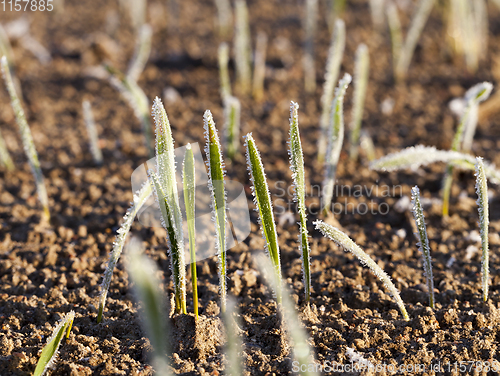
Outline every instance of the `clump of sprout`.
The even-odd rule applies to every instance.
[[[228,96],[224,101],[224,113],[225,121],[224,132],[225,148],[228,158],[233,159],[238,152],[240,144],[240,128],[241,110],[241,106],[240,102],[237,98],[233,96]]]
[[[167,239],[170,256],[175,299],[175,313],[186,313],[186,275],[184,253],[184,245],[182,221],[182,215],[180,209],[176,181],[176,171],[174,149],[174,142],[168,117],[160,99],[157,96],[154,101],[152,113],[156,127],[156,171],[148,170],[148,177],[154,189],[153,189],[161,213],[162,223],[167,232]]]
[[[262,100],[264,93],[264,85],[266,66],[266,59],[267,39],[268,41],[267,35],[263,32],[259,32],[257,35],[255,52],[254,59],[254,66],[253,81],[252,90],[253,96],[256,101]]]
[[[321,111],[320,126],[321,133],[318,143],[318,159],[321,163],[324,160],[326,152],[328,136],[328,127],[331,114],[331,103],[334,96],[334,90],[339,74],[345,46],[345,23],[340,19],[336,20],[326,65],[325,81],[323,87],[323,93],[321,98],[322,112]]]
[[[356,53],[354,72],[354,95],[352,113],[352,117],[350,127],[351,132],[350,135],[350,159],[357,159],[358,154],[359,140],[364,107],[367,87],[368,83],[369,67],[369,54],[367,46],[364,43],[358,46]]]
[[[221,309],[223,313],[226,308],[226,239],[227,223],[226,200],[226,194],[224,186],[224,179],[225,173],[222,152],[222,148],[219,139],[217,130],[211,113],[208,109],[204,115],[204,122],[206,145],[205,151],[207,156],[207,165],[209,169],[209,189],[211,193],[211,203],[216,232],[216,244],[218,256],[219,287],[221,300]]]
[[[290,139],[289,144],[290,166],[292,173],[293,182],[295,190],[295,200],[298,204],[298,209],[300,218],[299,227],[299,245],[301,253],[305,293],[306,302],[309,302],[310,298],[311,281],[310,270],[310,250],[308,238],[307,223],[307,218],[305,200],[305,178],[304,161],[299,129],[298,118],[298,111],[299,105],[291,101],[290,108]]]
[[[423,29],[436,0],[420,0],[414,15],[413,15],[411,23],[405,39],[403,43],[400,51],[398,54],[398,58],[395,65],[395,69],[394,73],[397,80],[404,80],[407,74],[408,69],[413,56],[414,51]]]
[[[371,257],[367,254],[352,240],[344,233],[338,229],[319,220],[313,223],[319,231],[325,236],[329,238],[339,246],[355,255],[360,261],[362,265],[369,267],[373,274],[379,278],[390,293],[394,299],[400,310],[404,320],[409,321],[409,317],[402,300],[397,289],[389,277]]]
[[[38,196],[43,208],[43,215],[45,220],[50,220],[49,202],[43,175],[41,170],[37,152],[34,143],[32,135],[19,99],[16,92],[6,57],[4,55],[1,59],[1,68],[6,87],[10,97],[12,108],[14,112],[21,136],[24,150],[26,155],[34,177],[37,189]]]
[[[222,100],[224,101],[231,96],[231,88],[228,68],[229,54],[229,47],[227,43],[220,43],[218,50],[218,59],[220,80],[221,94]]]
[[[143,186],[133,197],[133,202],[125,215],[124,220],[121,226],[118,230],[117,233],[104,275],[99,298],[99,307],[97,320],[98,324],[102,321],[103,313],[110,284],[114,269],[119,259],[125,244],[126,238],[135,217],[144,204],[151,195],[152,191],[151,185],[147,182]]]
[[[339,85],[336,91],[332,104],[330,125],[328,135],[328,146],[325,164],[325,173],[323,183],[323,198],[322,209],[326,214],[328,211],[333,197],[333,193],[336,173],[339,159],[343,143],[344,135],[343,100],[348,86],[353,78],[350,75],[346,73],[343,78],[339,81]]]
[[[430,254],[430,248],[426,228],[422,205],[420,199],[420,193],[418,187],[416,186],[411,189],[412,206],[412,210],[417,230],[415,234],[418,240],[418,244],[417,245],[423,257],[424,273],[426,278],[429,295],[429,306],[434,310],[434,288],[431,257]]]
[[[190,144],[187,144],[183,163],[183,180],[184,200],[188,231],[190,257],[191,273],[193,297],[193,307],[196,318],[198,318],[198,304],[197,281],[196,260],[196,256],[195,215],[195,162],[193,152]]]
[[[102,153],[98,143],[98,135],[93,115],[91,106],[89,101],[83,101],[82,103],[83,115],[89,139],[89,144],[91,153],[95,164],[101,165],[103,161]]]
[[[316,88],[316,75],[314,59],[314,37],[316,32],[317,26],[318,0],[306,0],[305,5],[305,12],[304,27],[305,31],[304,50],[303,63],[304,77],[305,91],[308,93],[313,93]]]
[[[10,171],[14,170],[14,164],[12,160],[9,152],[6,146],[6,144],[2,135],[0,131],[0,163],[2,164]]]
[[[250,132],[245,138],[247,165],[249,171],[250,179],[253,185],[252,190],[255,205],[258,212],[260,225],[265,243],[265,248],[271,260],[277,281],[281,281],[281,277],[280,254],[278,240],[271,199],[263,165],[261,160],[260,153]],[[279,282],[274,289],[279,304],[282,300],[281,285]]]
[[[477,204],[478,206],[479,222],[482,250],[481,266],[482,284],[482,297],[484,302],[486,302],[488,298],[489,272],[489,253],[488,234],[489,216],[488,193],[486,173],[482,158],[477,157],[477,162],[475,166],[476,186],[476,192],[478,196]]]
[[[243,94],[247,94],[251,88],[251,52],[250,31],[247,5],[245,0],[235,0],[234,7],[235,5],[235,25],[234,46],[237,84],[239,91]]]
[[[32,376],[43,376],[54,364],[57,358],[58,350],[65,334],[67,339],[69,336],[75,315],[74,311],[69,311],[59,322],[50,337],[48,338],[47,343],[42,350],[40,357],[34,372]]]

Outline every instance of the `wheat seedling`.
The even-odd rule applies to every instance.
[[[355,62],[354,73],[354,93],[352,113],[352,117],[350,127],[351,132],[350,137],[350,158],[353,160],[357,159],[358,154],[359,140],[364,107],[367,87],[368,83],[369,67],[369,52],[367,47],[364,43],[357,47]]]
[[[220,79],[221,95],[223,102],[231,95],[231,88],[229,74],[228,70],[229,52],[229,47],[227,43],[220,43],[218,50],[218,57],[219,71]]]
[[[12,108],[14,112],[21,136],[24,150],[26,155],[34,177],[40,202],[43,207],[43,213],[44,217],[48,222],[50,219],[49,202],[43,175],[41,170],[37,152],[34,143],[32,135],[19,99],[16,92],[6,57],[4,55],[1,59],[1,68],[6,87],[10,97]]]
[[[195,186],[195,164],[193,152],[190,144],[186,144],[186,150],[183,162],[183,179],[184,201],[188,228],[190,259],[193,296],[193,307],[196,318],[198,318],[198,304],[197,281],[196,261],[195,244]]]
[[[281,282],[281,275],[280,256],[278,240],[271,199],[263,165],[256,144],[250,132],[245,138],[247,165],[249,171],[250,179],[253,185],[252,190],[255,205],[259,215],[259,220],[263,237],[266,242],[265,249],[271,259],[277,280]],[[275,289],[278,303],[282,301],[280,284],[278,284]]]
[[[10,155],[3,137],[1,133],[0,134],[0,163],[4,165],[9,171],[13,171],[15,167]]]
[[[90,102],[87,101],[83,101],[82,104],[84,120],[89,138],[89,144],[91,153],[95,164],[100,165],[103,163],[103,158],[101,150],[98,144],[98,136]]]
[[[416,186],[411,189],[412,206],[412,210],[417,230],[415,234],[418,240],[417,245],[423,257],[424,273],[426,277],[427,284],[429,295],[429,306],[434,310],[434,288],[432,268],[429,243],[428,239],[423,211],[420,199],[420,193],[418,187]]]
[[[66,338],[69,338],[70,331],[72,326],[75,315],[74,311],[71,311],[65,315],[65,317],[60,320],[53,332],[51,336],[48,338],[47,343],[42,350],[40,357],[34,372],[32,376],[41,376],[45,375],[48,369],[52,368],[57,358],[58,350],[61,343],[66,332]]]
[[[371,257],[367,254],[351,239],[344,233],[336,228],[323,222],[323,221],[318,220],[314,222],[317,229],[325,236],[329,238],[339,246],[355,255],[360,261],[362,265],[369,267],[373,274],[381,280],[394,299],[400,310],[405,321],[409,321],[409,317],[402,300],[400,297],[399,292],[389,277]]]
[[[325,173],[323,183],[323,197],[322,210],[326,213],[328,212],[333,196],[334,185],[338,162],[343,143],[344,135],[343,101],[347,88],[353,78],[347,72],[339,82],[339,85],[335,93],[335,97],[332,102],[331,117],[328,135],[328,147],[325,164]]]
[[[133,221],[138,212],[153,192],[151,186],[148,181],[133,197],[133,202],[125,215],[123,223],[117,232],[117,233],[104,275],[99,298],[99,307],[97,321],[99,323],[101,322],[106,301],[107,294],[109,289],[114,269],[118,261],[124,247],[127,235],[131,227]]]
[[[306,301],[309,302],[310,298],[311,281],[310,270],[310,250],[308,238],[307,223],[307,218],[305,202],[305,189],[306,191],[305,178],[304,161],[299,129],[298,118],[298,111],[299,105],[292,101],[290,105],[290,139],[289,144],[290,166],[295,192],[294,199],[298,204],[298,209],[300,218],[299,227],[299,247],[301,252],[304,283]]]
[[[231,298],[227,298],[227,309],[223,316],[225,327],[225,332],[227,341],[225,345],[226,364],[225,373],[223,374],[230,376],[239,376],[243,375],[241,361],[242,342],[238,334],[239,330],[239,321],[235,315],[237,310],[236,305],[236,301]]]
[[[475,165],[476,187],[476,192],[478,196],[477,205],[478,205],[479,221],[482,249],[482,261],[481,266],[483,301],[486,302],[488,298],[489,272],[489,253],[488,234],[489,216],[488,193],[485,169],[482,158],[477,157],[477,164]]]
[[[398,61],[401,50],[403,44],[402,29],[401,24],[396,5],[391,1],[386,8],[386,12],[389,29],[391,38],[392,52],[392,62],[394,71]]]
[[[326,153],[328,134],[328,127],[331,114],[331,103],[334,96],[334,90],[339,74],[341,63],[343,57],[345,45],[345,22],[338,18],[335,23],[335,27],[333,33],[326,66],[325,81],[323,87],[323,94],[321,98],[322,111],[320,121],[320,128],[321,132],[318,144],[318,161],[323,162]]]
[[[304,26],[305,32],[304,51],[303,64],[305,89],[306,93],[313,93],[316,88],[316,76],[314,58],[314,37],[316,32],[317,26],[318,0],[306,0],[305,5],[305,13]]]
[[[182,216],[180,209],[176,181],[176,171],[174,149],[174,141],[172,136],[171,129],[167,114],[160,99],[156,97],[153,104],[152,114],[156,125],[156,172],[152,171],[148,171],[148,177],[154,189],[153,188],[161,214],[163,227],[167,230],[167,239],[170,255],[173,282],[174,286],[175,304],[175,311],[178,313],[186,313],[186,278]]]
[[[150,54],[151,49],[152,29],[150,25],[144,24],[140,28],[134,55],[132,59],[129,64],[127,72],[127,77],[136,83],[144,69]]]
[[[275,272],[274,266],[264,254],[260,253],[256,257],[256,262],[262,274],[264,274],[268,283],[271,287],[273,291],[282,290],[282,303],[279,304],[278,309],[280,309],[282,314],[282,319],[292,343],[292,347],[294,356],[300,364],[306,364],[304,365],[314,364],[314,353],[308,342],[308,336],[301,323],[296,311],[295,306],[288,288],[282,284],[281,278]],[[301,366],[300,374],[306,376],[312,376],[317,374],[314,369],[310,371],[308,366],[303,369]]]
[[[227,224],[226,201],[226,194],[224,186],[224,177],[225,173],[221,147],[216,127],[211,113],[208,109],[204,115],[204,122],[206,145],[205,151],[207,156],[207,166],[209,169],[209,188],[211,193],[213,217],[216,229],[216,241],[218,257],[218,265],[221,302],[221,309],[223,313],[226,308],[226,228]]]
[[[396,63],[394,73],[397,80],[403,80],[406,76],[415,49],[419,38],[436,0],[420,0],[415,13],[412,19],[407,35],[403,44]]]
[[[248,12],[246,0],[235,0],[235,16],[236,20],[235,25],[234,46],[236,69],[236,73],[238,88],[242,94],[247,94],[251,87],[251,53],[250,30],[248,16]]]
[[[266,59],[267,39],[268,41],[267,35],[263,32],[259,32],[257,35],[256,45],[254,59],[254,66],[253,83],[252,90],[253,96],[256,101],[262,100],[264,93],[264,84],[266,68]]]
[[[240,101],[236,97],[230,96],[225,99],[224,103],[225,131],[224,130],[225,138],[225,148],[228,158],[233,159],[237,153],[239,149],[240,145],[240,129],[241,107]]]

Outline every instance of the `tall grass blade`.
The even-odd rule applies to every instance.
[[[240,148],[240,129],[241,109],[241,105],[239,100],[236,97],[230,96],[225,99],[224,103],[225,129],[225,147],[227,155],[230,159],[234,159]]]
[[[57,359],[57,355],[59,347],[63,339],[65,332],[68,339],[70,332],[75,315],[74,311],[70,311],[65,317],[60,320],[53,332],[51,336],[48,338],[47,343],[44,347],[42,351],[38,362],[34,372],[32,376],[42,376],[46,374],[47,370],[51,368]]]
[[[365,102],[366,92],[368,84],[369,68],[369,52],[367,47],[364,43],[358,46],[356,53],[354,72],[354,95],[352,113],[352,118],[350,126],[351,133],[350,134],[350,158],[354,161],[358,156],[359,140]]]
[[[482,158],[477,157],[477,163],[475,167],[476,185],[476,192],[478,196],[477,204],[478,206],[479,220],[482,248],[482,261],[481,265],[482,285],[482,292],[483,301],[486,302],[488,298],[489,276],[489,246],[488,237],[489,215],[488,192],[486,174]]]
[[[231,96],[231,88],[228,68],[229,56],[229,47],[227,43],[222,43],[219,45],[218,52],[219,75],[220,77],[221,95],[223,102],[229,97]]]
[[[3,137],[1,133],[0,134],[0,164],[3,164],[9,171],[13,171],[15,167],[10,155]]]
[[[276,278],[281,282],[281,275],[280,256],[278,240],[271,199],[263,165],[256,145],[251,133],[246,135],[245,140],[247,163],[251,182],[253,183],[252,191],[256,208],[259,214],[259,219],[263,236],[266,242],[265,248],[272,262]],[[279,304],[282,300],[281,287],[279,285],[275,290]]]
[[[144,24],[140,28],[133,58],[130,62],[127,72],[127,77],[131,80],[136,82],[139,78],[145,67],[148,59],[150,55],[151,47],[152,33],[152,29],[150,25]]]
[[[198,318],[198,303],[197,282],[196,259],[196,252],[195,213],[195,164],[193,152],[190,144],[187,144],[183,164],[183,181],[184,199],[187,223],[188,227],[190,258],[192,284],[193,298],[193,305],[196,318]]]
[[[250,32],[248,12],[246,0],[235,0],[234,7],[235,5],[235,29],[234,44],[237,83],[239,91],[243,94],[247,94],[251,88],[251,51]]]
[[[344,233],[336,228],[323,222],[323,221],[318,220],[314,222],[317,229],[325,236],[329,238],[339,246],[348,251],[358,258],[363,266],[368,266],[374,275],[378,277],[393,297],[401,312],[404,320],[409,321],[409,317],[402,300],[400,297],[399,292],[389,277],[371,257],[367,254],[352,240]]]
[[[325,164],[325,173],[323,183],[323,196],[322,209],[325,213],[329,212],[329,208],[332,202],[335,180],[336,172],[344,138],[343,100],[348,86],[353,78],[350,75],[346,73],[343,78],[339,81],[339,85],[335,92],[335,96],[331,106],[331,117],[328,135],[328,146]]]
[[[91,107],[90,102],[84,100],[82,104],[84,120],[89,138],[89,144],[91,153],[95,164],[101,165],[103,161],[102,153],[98,143],[98,135]]]
[[[211,193],[213,217],[215,223],[217,238],[218,267],[220,283],[221,307],[223,313],[226,308],[226,227],[227,223],[226,200],[226,195],[224,185],[224,177],[225,173],[221,147],[216,127],[211,113],[208,109],[204,115],[204,122],[206,145],[205,151],[208,159],[207,164],[209,171],[209,188]]]
[[[99,298],[99,307],[97,321],[99,324],[102,320],[103,312],[114,269],[119,259],[125,244],[126,238],[134,219],[138,212],[147,200],[152,195],[152,189],[150,184],[147,181],[138,192],[133,197],[133,201],[125,216],[122,224],[117,233],[104,275]]]
[[[334,91],[337,80],[339,76],[340,69],[345,47],[345,23],[340,19],[336,20],[326,65],[325,81],[323,87],[323,94],[321,98],[322,111],[320,121],[320,129],[321,133],[318,143],[318,159],[321,163],[324,160],[327,146],[328,127],[331,114],[331,103],[334,96]]]
[[[37,152],[34,143],[32,135],[19,99],[16,92],[8,64],[7,58],[4,55],[1,59],[1,68],[6,87],[10,97],[12,108],[14,112],[21,136],[24,150],[33,174],[36,184],[38,196],[43,208],[43,215],[45,220],[49,221],[50,219],[49,202],[43,175],[41,170]]]
[[[430,254],[430,248],[426,228],[424,216],[420,198],[420,194],[418,186],[413,187],[411,192],[412,206],[412,210],[417,229],[416,236],[418,240],[417,246],[422,254],[423,258],[424,271],[425,273],[429,295],[429,306],[434,310],[434,288],[431,257]]]
[[[298,209],[300,218],[299,227],[299,242],[302,259],[303,275],[306,301],[309,302],[310,298],[311,281],[310,270],[310,250],[308,238],[307,223],[307,218],[305,200],[305,192],[306,188],[305,181],[305,174],[303,153],[301,144],[298,120],[298,113],[299,105],[292,101],[290,105],[290,139],[289,144],[290,166],[292,173],[292,177],[295,190],[295,200],[298,204]]]

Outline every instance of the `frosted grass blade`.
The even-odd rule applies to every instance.
[[[241,109],[241,105],[239,100],[236,97],[230,96],[225,99],[224,103],[225,129],[225,144],[227,155],[230,159],[234,159],[240,148],[240,129]]]
[[[98,143],[98,135],[91,107],[90,102],[84,100],[82,104],[84,120],[89,138],[89,144],[91,153],[95,164],[101,165],[103,161],[102,153]]]
[[[15,167],[13,162],[10,156],[10,154],[6,146],[6,144],[3,137],[1,133],[0,134],[0,163],[4,165],[9,171],[13,171]]]
[[[251,88],[251,51],[250,32],[246,0],[235,0],[234,4],[235,10],[235,16],[236,20],[235,24],[234,49],[235,53],[236,77],[239,91],[243,94],[247,94]]]
[[[260,32],[257,34],[257,38],[254,59],[254,69],[252,90],[253,96],[256,101],[261,101],[264,95],[264,84],[266,68],[266,55],[267,43],[268,39],[266,34],[264,32]]]
[[[399,57],[403,43],[402,30],[401,24],[396,5],[391,1],[388,5],[386,10],[387,18],[388,23],[390,32],[392,48],[392,60],[393,68],[394,70],[399,59]]]
[[[345,250],[350,252],[359,259],[363,266],[368,266],[374,275],[378,277],[393,297],[401,312],[404,320],[409,321],[409,317],[402,300],[400,297],[399,292],[389,277],[371,257],[367,254],[352,240],[344,233],[336,228],[323,222],[324,221],[317,220],[314,224],[319,231],[325,236],[329,238]]]
[[[217,10],[218,20],[218,30],[220,38],[224,39],[230,36],[232,24],[232,14],[230,2],[229,0],[215,0]]]
[[[227,43],[222,43],[219,45],[218,52],[219,75],[220,77],[220,87],[221,95],[223,102],[229,97],[231,96],[231,89],[229,73],[228,69],[229,55],[229,47]]]
[[[305,14],[306,14],[304,22],[305,36],[304,48],[303,65],[304,75],[305,91],[308,93],[313,93],[316,89],[316,74],[314,60],[314,37],[316,33],[317,26],[318,6],[318,0],[306,0],[305,5]]]
[[[130,62],[127,72],[127,76],[131,81],[137,82],[146,65],[148,59],[150,55],[151,48],[152,32],[152,27],[144,23],[141,27],[138,33],[138,37],[133,58]]]
[[[475,167],[476,185],[476,192],[478,196],[477,205],[478,205],[479,221],[482,249],[481,269],[482,281],[482,297],[484,302],[486,302],[488,298],[489,276],[489,246],[488,237],[489,215],[488,192],[486,174],[482,158],[477,157],[477,163]]]

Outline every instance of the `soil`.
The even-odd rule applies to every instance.
[[[354,258],[315,231],[311,222],[320,216],[310,212],[312,290],[310,308],[305,304],[296,224],[282,216],[289,207],[294,212],[292,195],[282,191],[292,185],[287,152],[289,101],[298,101],[310,208],[318,204],[317,189],[322,179],[322,166],[315,161],[322,79],[330,37],[325,18],[325,3],[321,1],[316,42],[317,90],[309,95],[304,92],[302,68],[302,2],[248,0],[251,31],[265,30],[269,38],[264,99],[260,103],[242,95],[242,134],[252,131],[261,152],[274,202],[281,252],[282,271],[310,337],[318,364],[349,364],[348,347],[372,363],[410,367],[422,364],[427,369],[409,374],[459,374],[462,362],[479,362],[463,374],[488,374],[478,366],[488,363],[499,367],[500,315],[500,201],[491,185],[490,218],[490,290],[488,302],[482,304],[480,276],[481,262],[473,173],[455,173],[449,219],[441,219],[440,188],[444,165],[390,174],[370,171],[365,160],[349,161],[345,146],[337,176],[339,186],[376,188],[358,195],[345,192],[334,199],[342,213],[326,219],[342,228],[393,278],[412,320],[404,322],[394,302],[380,282]],[[0,128],[17,167],[12,173],[0,167],[0,375],[31,375],[44,343],[61,317],[72,309],[77,313],[69,339],[61,345],[59,359],[50,375],[153,375],[148,359],[152,349],[140,326],[138,305],[134,302],[122,257],[113,276],[102,324],[96,324],[99,287],[116,232],[132,198],[130,173],[148,158],[139,123],[128,106],[107,82],[88,76],[88,68],[108,60],[124,71],[134,49],[134,30],[116,1],[65,1],[63,12],[1,12],[0,22],[4,25],[23,16],[29,18],[31,35],[49,50],[53,60],[44,66],[19,41],[13,40],[15,70],[23,91],[25,108],[46,180],[52,218],[50,224],[43,223],[35,189],[5,89],[0,90]],[[499,11],[489,2],[489,51],[476,74],[468,74],[462,59],[453,57],[446,39],[441,7],[434,9],[417,48],[406,83],[397,86],[392,79],[391,51],[388,32],[374,33],[367,1],[348,1],[345,13],[347,44],[341,72],[352,72],[354,53],[359,43],[366,43],[370,49],[371,67],[363,126],[372,136],[378,157],[417,143],[449,149],[457,122],[448,108],[449,100],[462,95],[472,85],[485,79],[497,84],[500,35]],[[177,145],[203,141],[203,111],[210,108],[219,127],[223,125],[217,61],[216,9],[213,1],[149,1],[148,20],[153,29],[153,51],[139,83],[151,101],[167,87],[176,89],[179,99],[165,102]],[[252,258],[265,247],[257,225],[257,214],[252,212],[252,234],[228,253],[228,292],[236,298],[243,346],[241,357],[248,375],[284,375],[293,373],[293,356],[277,315],[275,301]],[[224,373],[223,337],[219,311],[217,264],[215,257],[197,263],[201,318],[196,324],[193,315],[172,317],[172,365],[178,375],[216,375]],[[436,309],[429,309],[421,258],[413,233],[413,223],[405,201],[416,183],[422,192],[433,260]],[[173,293],[164,231],[145,227],[136,221],[130,231],[144,240],[146,253],[158,263],[167,294]],[[478,126],[472,152],[500,166],[500,118],[491,110]],[[100,168],[93,164],[80,108],[84,98],[92,102],[105,162]],[[242,155],[227,163],[228,177],[242,182],[250,193],[245,160]],[[352,89],[348,91],[345,106],[347,124],[350,119]],[[365,214],[351,211],[363,202],[373,210]],[[391,114],[382,112],[381,103],[395,101]],[[193,312],[191,295],[188,290],[188,312]],[[442,371],[429,369],[438,363]],[[410,18],[401,18],[406,28]]]

